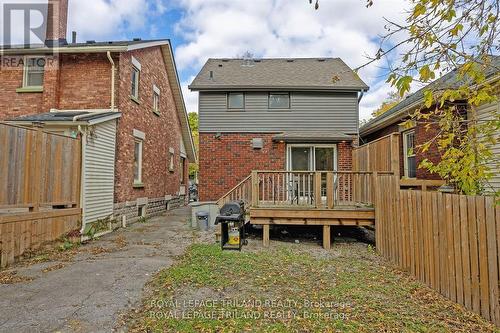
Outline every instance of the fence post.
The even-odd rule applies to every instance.
[[[252,171],[251,176],[252,187],[251,194],[251,202],[253,207],[258,207],[259,199],[259,184],[258,175],[257,171]]]
[[[334,173],[332,172],[328,172],[327,175],[327,208],[329,209],[333,209],[334,207]]]
[[[399,179],[400,170],[399,151],[399,134],[393,134],[390,139],[390,143],[391,147],[390,146],[391,156],[391,171],[393,171],[395,176],[396,175]]]
[[[316,208],[320,208],[322,205],[321,186],[322,181],[321,180],[322,176],[321,172],[315,172],[314,191],[316,206]]]

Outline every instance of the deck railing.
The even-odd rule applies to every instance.
[[[252,190],[251,185],[251,175],[248,176],[234,187],[234,188],[229,191],[217,201],[218,206],[221,207],[228,202],[233,201],[237,201],[242,200],[247,208],[250,203],[252,195],[251,190]]]
[[[341,207],[368,207],[373,205],[374,197],[374,186],[378,172],[363,172],[341,171],[328,172],[290,171],[253,171],[251,177],[251,206],[256,207],[269,207],[292,206],[315,208],[326,208],[331,209]]]

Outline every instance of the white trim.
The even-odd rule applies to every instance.
[[[132,56],[131,59],[132,65],[138,69],[140,72],[142,69],[141,63],[136,59],[136,58]]]
[[[42,80],[42,84],[38,86],[34,86],[28,85],[29,66],[28,66],[30,58],[31,59],[41,59],[45,57],[41,56],[32,56],[28,55],[23,57],[24,64],[23,69],[23,77],[22,88],[43,88],[43,78]],[[42,71],[43,73],[43,77],[45,77],[45,66]]]
[[[134,175],[134,181],[133,179],[134,184],[142,184],[142,180],[143,154],[143,140],[141,139],[136,138],[135,140],[134,138],[134,159],[135,157],[135,144],[139,143],[139,147],[138,166],[138,178],[137,180]]]
[[[169,153],[174,154],[175,154],[175,149],[171,147],[169,149]]]
[[[408,175],[409,170],[408,163],[408,158],[410,157],[414,157],[416,156],[415,151],[413,151],[413,155],[409,156],[408,153],[407,143],[407,138],[409,134],[413,134],[414,139],[415,141],[415,130],[413,130],[415,129],[409,130],[402,133],[403,141],[403,148],[404,176],[408,178],[410,178]]]
[[[133,136],[136,138],[143,140],[145,140],[146,137],[144,132],[134,129],[133,130]]]
[[[153,85],[153,89],[154,93],[158,94],[160,97],[161,93],[160,88],[158,88],[154,83]]]
[[[316,148],[333,148],[334,152],[334,171],[338,171],[338,162],[337,164],[338,156],[338,151],[337,144],[305,144],[287,144],[286,157],[286,167],[287,171],[292,171],[291,148],[294,147],[305,147],[310,148],[310,156],[311,158],[309,168],[310,170],[305,171],[316,171],[316,165],[315,152]]]

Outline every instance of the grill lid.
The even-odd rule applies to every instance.
[[[220,215],[222,216],[239,215],[243,215],[244,213],[244,202],[242,201],[231,201],[233,202],[226,203],[220,210]]]

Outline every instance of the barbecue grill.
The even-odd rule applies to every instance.
[[[245,229],[245,206],[243,201],[234,201],[225,204],[220,210],[220,214],[216,218],[215,223],[216,225],[221,224],[221,250],[237,250],[241,251],[242,245],[247,245],[248,241],[246,240]]]

